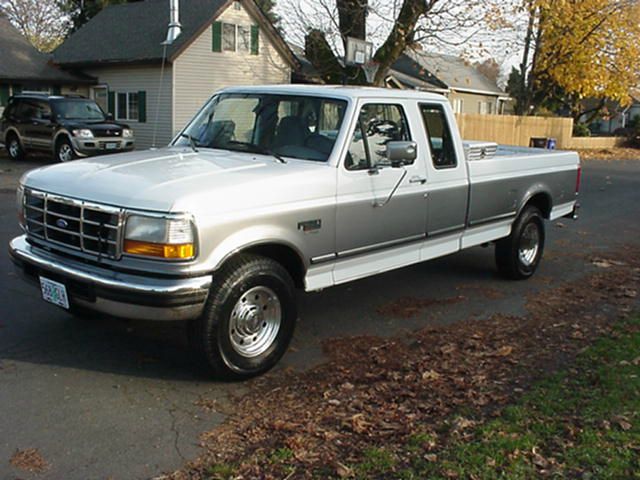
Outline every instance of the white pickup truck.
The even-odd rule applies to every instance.
[[[286,351],[297,319],[295,289],[318,290],[495,241],[497,269],[514,280],[532,276],[542,257],[545,238],[544,220],[576,215],[581,166],[577,153],[500,147],[490,143],[462,143],[450,105],[445,97],[417,92],[386,89],[287,85],[227,89],[215,94],[167,148],[76,161],[31,171],[22,179],[18,192],[19,217],[24,233],[10,242],[10,255],[21,272],[40,286],[42,298],[66,309],[139,319],[188,321],[194,349],[215,372],[241,377],[255,375],[272,367]]]

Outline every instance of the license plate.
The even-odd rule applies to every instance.
[[[106,143],[105,148],[108,150],[117,149],[118,147],[118,143]]]
[[[43,300],[66,309],[69,309],[69,302],[65,285],[43,277],[39,277]]]

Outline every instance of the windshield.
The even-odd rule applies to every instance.
[[[52,102],[53,110],[56,118],[59,119],[72,120],[95,121],[100,122],[106,119],[105,114],[95,102],[91,100],[63,100]]]
[[[215,96],[194,119],[174,144],[185,146],[192,144],[197,147],[222,149],[256,153],[271,153],[279,156],[323,162],[327,161],[332,151],[345,114],[347,102],[335,99],[307,96],[266,94],[243,94],[231,93]]]

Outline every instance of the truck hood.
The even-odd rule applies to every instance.
[[[232,211],[234,206],[251,207],[248,198],[258,197],[262,205],[269,201],[268,192],[281,190],[282,185],[287,185],[290,194],[292,190],[305,191],[313,177],[308,171],[320,168],[326,169],[328,165],[294,160],[283,165],[271,156],[221,150],[201,150],[197,152],[187,149],[174,147],[157,150],[151,150],[95,157],[36,169],[27,173],[22,181],[27,187],[78,199],[132,209],[166,212],[197,212],[204,203],[209,214],[215,211]],[[295,180],[292,176],[305,180]],[[267,192],[264,196],[257,192]]]

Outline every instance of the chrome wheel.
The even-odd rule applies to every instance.
[[[71,146],[67,143],[63,143],[59,146],[58,151],[58,158],[60,162],[67,162],[73,160],[73,151]]]
[[[14,138],[10,141],[8,149],[10,156],[15,159],[19,156],[20,152],[20,146],[18,140]]]
[[[233,349],[239,354],[245,357],[252,358],[260,355],[267,351],[273,344],[280,329],[282,317],[282,309],[280,301],[274,291],[267,287],[259,286],[250,289],[242,294],[232,310],[229,325],[229,335]]]
[[[530,222],[525,228],[520,238],[518,253],[519,258],[522,264],[528,267],[534,264],[537,257],[540,245],[540,234],[538,226],[534,222]]]

